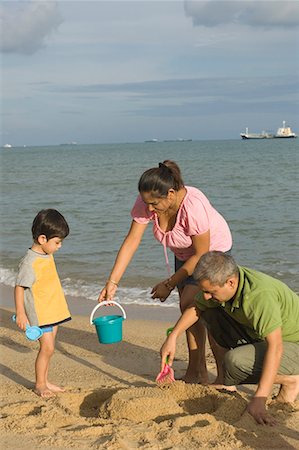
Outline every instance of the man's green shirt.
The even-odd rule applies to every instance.
[[[299,298],[297,294],[290,289],[287,285],[280,281],[263,273],[254,270],[239,266],[239,284],[237,292],[233,299],[221,304],[212,299],[204,300],[202,292],[196,296],[196,305],[200,311],[204,311],[209,308],[222,307],[237,322],[245,326],[249,335],[256,339],[263,339],[276,329],[281,328],[283,341],[295,342],[299,342]]]

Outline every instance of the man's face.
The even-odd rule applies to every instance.
[[[228,301],[232,299],[235,294],[237,290],[237,279],[233,278],[229,278],[223,286],[213,285],[207,280],[203,280],[199,283],[205,300],[209,300],[212,299],[220,303]]]

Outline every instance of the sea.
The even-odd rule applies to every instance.
[[[0,148],[1,166],[1,242],[0,283],[13,287],[19,261],[32,244],[31,227],[33,219],[39,210],[46,208],[57,208],[66,218],[70,227],[70,234],[64,241],[63,246],[55,255],[56,264],[66,294],[96,301],[108,277],[119,248],[130,227],[131,219],[130,212],[138,193],[137,186],[139,178],[144,171],[167,159],[175,160],[180,167],[185,185],[197,187],[206,194],[212,204],[228,220],[233,236],[233,254],[238,264],[257,269],[281,280],[299,292],[298,267],[298,163],[299,139],[253,140],[245,141],[239,140],[153,142],[112,144],[43,146]],[[146,305],[157,305],[157,301],[151,299],[150,291],[153,286],[168,275],[162,246],[154,238],[149,224],[141,244],[120,283],[116,299],[123,304]],[[162,308],[177,307],[178,295],[174,291],[165,303],[160,304]],[[169,252],[169,260],[173,264],[173,255]]]

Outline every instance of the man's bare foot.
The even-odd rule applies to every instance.
[[[228,386],[221,384],[219,384],[213,383],[209,385],[212,387],[213,387],[218,390],[225,390],[231,392],[236,392],[237,390],[236,386]]]
[[[36,387],[34,390],[35,393],[39,396],[43,398],[48,398],[55,397],[55,393],[51,391],[48,387],[44,387],[40,388]]]
[[[47,388],[51,391],[55,393],[61,392],[65,392],[65,389],[61,387],[56,385],[49,382],[47,382]]]
[[[289,375],[291,376],[287,376],[283,377],[282,383],[277,398],[276,396],[276,400],[285,403],[290,403],[295,402],[297,397],[299,393],[299,375]]]

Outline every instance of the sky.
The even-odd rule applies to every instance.
[[[299,1],[245,0],[172,1],[143,0],[75,1],[11,1],[0,1],[1,109],[0,145],[9,143],[14,146],[33,145],[53,145],[72,142],[80,144],[129,142],[142,142],[149,139],[189,139],[198,140],[221,139],[238,139],[247,126],[251,132],[276,131],[284,119],[299,135]]]

